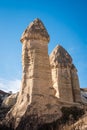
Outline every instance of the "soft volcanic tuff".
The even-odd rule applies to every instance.
[[[39,119],[40,120],[44,122],[51,122],[57,119],[61,116],[61,113],[59,107],[57,98],[55,96],[55,91],[52,85],[51,71],[48,53],[48,46],[49,36],[43,24],[39,19],[35,19],[35,21],[30,24],[30,25],[25,31],[22,36],[21,41],[23,42],[22,47],[22,64],[23,68],[22,85],[21,89],[18,96],[17,101],[15,105],[8,114],[6,118],[10,121],[9,122],[13,119],[14,121],[13,125],[15,128],[19,127],[19,124],[21,124],[21,118],[26,117],[27,119],[29,115],[38,115]]]
[[[61,46],[60,45],[56,47],[53,51],[49,57],[48,52],[48,45],[49,39],[50,39],[46,29],[40,19],[35,19],[27,28],[24,32],[21,38],[22,46],[22,68],[23,72],[22,73],[22,77],[21,88],[17,97],[17,100],[15,104],[9,112],[8,112],[4,122],[9,129],[13,130],[37,130],[37,127],[44,124],[44,123],[48,123],[48,124],[56,121],[60,121],[58,120],[61,116],[61,113],[60,108],[64,105],[69,105],[67,106],[74,105],[80,105],[81,100],[81,96],[80,91],[79,82],[76,68],[75,67],[72,62],[72,59],[68,52]],[[12,105],[14,104],[9,104]]]
[[[21,42],[24,42],[22,41],[26,39],[26,40],[30,39],[28,40],[32,39],[31,40],[35,39],[33,40],[37,39],[35,40],[41,40],[49,42],[49,38],[50,39],[46,29],[44,25],[41,20],[37,18],[38,19],[36,19],[32,22],[30,24],[24,32],[21,38]]]
[[[72,59],[68,52],[61,46],[60,45],[56,47],[53,51],[50,56],[50,62],[52,75],[53,87],[54,87],[56,91],[56,96],[61,100],[59,101],[72,102],[81,102],[81,98],[80,89],[78,77],[76,68],[75,67],[72,62]]]

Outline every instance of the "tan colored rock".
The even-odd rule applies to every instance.
[[[21,38],[22,46],[22,66],[23,70],[22,77],[21,88],[18,95],[16,103],[8,113],[6,117],[6,121],[9,128],[11,127],[15,130],[22,130],[20,129],[26,130],[31,129],[35,130],[37,129],[37,125],[41,125],[45,123],[49,123],[54,122],[61,116],[60,107],[64,106],[81,105],[77,102],[81,102],[81,97],[79,83],[77,72],[76,68],[75,67],[72,62],[72,59],[68,52],[61,46],[60,45],[56,47],[53,51],[49,57],[48,52],[48,45],[49,39],[50,39],[46,29],[40,19],[35,19],[27,28],[24,32]]]
[[[76,102],[82,103],[80,102],[82,102],[81,98],[81,94],[80,89],[79,81],[77,73],[77,70],[73,64],[72,63],[71,72],[71,79],[73,91],[73,101]]]
[[[23,41],[28,40],[34,40],[32,39],[36,40],[40,40],[44,41],[49,42],[49,36],[46,29],[44,25],[41,21],[41,20],[37,18],[38,19],[36,19],[32,22],[30,24],[24,32],[21,38],[21,42],[24,43]]]
[[[15,104],[17,99],[18,93],[14,93],[16,94],[12,94],[4,99],[2,103],[2,107],[6,108],[4,107],[8,108],[11,107]]]
[[[59,101],[72,102],[81,102],[81,96],[80,91],[79,82],[77,74],[77,71],[75,67],[72,63],[72,59],[68,52],[61,46],[60,45],[56,47],[53,51],[50,56],[50,60],[51,70],[52,75],[53,87],[54,87],[56,91],[56,95],[55,96],[59,99],[61,100]]]
[[[35,21],[30,24],[30,25],[25,31],[22,36],[21,41],[23,42],[22,51],[22,64],[23,68],[22,83],[21,89],[18,96],[17,101],[17,102],[10,112],[8,113],[7,118],[10,122],[12,118],[13,120],[14,118],[14,126],[17,127],[21,121],[22,117],[26,118],[30,115],[34,115],[32,114],[38,115],[39,119],[43,120],[43,122],[51,122],[57,119],[61,116],[61,112],[60,112],[57,98],[55,96],[55,91],[52,86],[51,70],[50,65],[48,53],[48,46],[49,36],[42,22],[38,19],[35,20]],[[28,118],[27,120],[29,120]]]
[[[70,126],[68,126],[68,130],[87,130],[87,114],[86,114],[75,123]],[[67,130],[66,128],[65,130]]]
[[[81,93],[81,97],[82,103],[86,105],[86,109],[87,107],[87,88],[82,88],[80,89]]]

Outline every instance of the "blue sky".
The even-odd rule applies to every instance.
[[[49,55],[58,43],[59,44],[61,45],[69,52],[73,59],[73,63],[74,63],[78,71],[79,79],[80,83],[80,87],[87,87],[87,0],[0,0],[0,89],[7,90],[5,91],[9,91],[11,90],[15,92],[19,89],[20,85],[20,81],[22,77],[22,73],[21,54],[22,44],[20,43],[20,39],[23,32],[29,24],[31,22],[37,17],[41,19],[47,29],[50,36],[49,49]]]

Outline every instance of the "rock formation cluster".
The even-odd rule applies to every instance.
[[[6,120],[8,121],[9,125],[16,129],[20,130],[20,125],[24,124],[23,123],[22,121],[26,122],[25,123],[24,125],[26,130],[28,130],[31,126],[30,120],[29,116],[33,117],[31,119],[36,116],[38,117],[38,124],[45,123],[50,123],[60,118],[61,114],[60,107],[60,103],[58,102],[70,102],[71,104],[81,102],[81,98],[80,91],[79,82],[76,68],[75,67],[72,62],[72,58],[71,57],[65,49],[61,46],[60,45],[56,47],[53,51],[49,57],[48,53],[48,49],[49,35],[41,20],[37,19],[35,19],[27,28],[24,32],[21,38],[22,46],[22,65],[23,71],[22,76],[21,89],[18,95],[16,103],[12,108],[8,114],[7,113]]]

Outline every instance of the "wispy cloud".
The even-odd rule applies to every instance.
[[[0,90],[3,90],[7,92],[12,91],[14,93],[18,91],[19,91],[21,85],[21,81],[17,79],[12,80],[8,80],[0,78]]]

